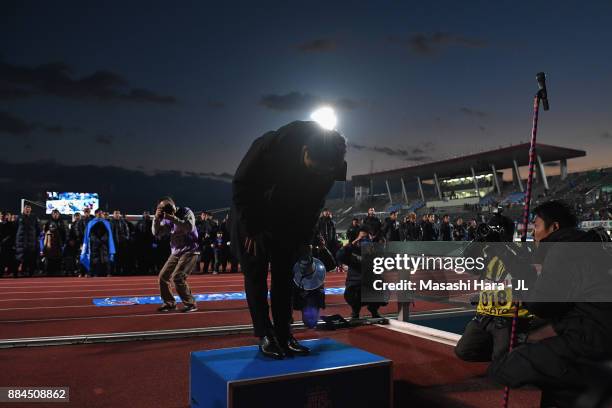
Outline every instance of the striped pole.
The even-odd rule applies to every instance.
[[[523,228],[521,236],[521,241],[526,242],[527,238],[530,209],[530,205],[532,190],[532,186],[536,157],[536,141],[540,99],[540,92],[534,97],[533,112],[533,119],[531,139],[529,154],[529,159],[528,174],[523,214]],[[519,307],[518,302],[513,302],[513,315],[509,347],[509,353],[513,350],[516,339],[516,329],[518,318]],[[507,385],[504,389],[503,407],[508,408],[509,392],[509,388]]]
[[[525,242],[527,238],[530,209],[530,203],[532,191],[532,185],[535,168],[536,156],[536,146],[537,128],[539,112],[540,98],[539,93],[534,97],[533,116],[533,120],[531,140],[529,154],[529,162],[527,184],[527,188],[525,196],[525,201],[523,211],[523,229],[520,241]]]

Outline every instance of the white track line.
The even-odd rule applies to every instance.
[[[398,321],[393,319],[389,319],[389,325],[379,325],[379,327],[409,335],[448,345],[455,347],[461,336],[458,334],[440,330],[427,327],[416,324]]]
[[[179,311],[170,313],[166,313],[140,314],[120,315],[80,317],[59,318],[39,319],[31,319],[7,321],[0,321],[0,324],[31,323],[64,321],[83,320],[97,319],[122,318],[147,317],[164,317],[191,316],[210,313],[244,312],[248,309],[244,308],[241,309],[210,310],[200,310],[186,314]],[[343,303],[336,304],[329,304],[328,307],[335,306],[349,306]],[[153,308],[157,305],[149,305]]]
[[[101,307],[93,304],[89,304],[91,305],[76,305],[56,306],[34,307],[24,307],[8,308],[4,308],[0,309],[0,311],[26,310],[36,310],[53,309],[76,308],[80,308]],[[128,305],[131,306],[136,306],[134,305]]]
[[[113,307],[123,307],[146,306],[155,306],[155,304],[130,305],[108,307],[99,306],[92,304],[88,305],[80,305],[58,306],[32,307],[28,307],[8,308],[0,309],[0,311],[26,310],[38,310],[53,309],[76,308],[99,308],[101,307],[108,308],[114,311]],[[227,309],[230,310],[237,310],[235,309]],[[118,310],[124,310],[123,308]]]
[[[38,310],[53,309],[76,308],[99,308],[102,306],[92,305],[81,305],[59,306],[33,307],[26,307],[8,308],[0,309],[0,311],[26,310]],[[155,306],[155,304],[143,304],[141,305],[136,305],[114,306],[115,307],[123,307],[125,308],[137,306]],[[347,303],[329,303],[325,306],[335,306],[344,305]],[[233,308],[232,308],[226,310],[247,310],[247,308],[241,308],[239,309]],[[113,307],[104,307],[114,310]],[[118,310],[124,310],[123,308]]]
[[[228,310],[199,311],[188,313],[174,312],[176,313],[161,313],[145,314],[123,315],[99,316],[84,317],[62,318],[40,319],[21,320],[9,321],[1,321],[0,324],[30,323],[43,322],[71,321],[76,320],[106,319],[120,318],[159,317],[172,317],[177,318],[177,316],[190,316],[208,313],[215,313],[238,312],[237,310],[233,310]],[[150,305],[153,307],[156,305]]]

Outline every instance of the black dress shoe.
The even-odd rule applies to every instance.
[[[268,335],[260,338],[259,350],[264,356],[280,360],[284,359],[286,357],[286,353],[280,345],[276,337],[272,335]]]
[[[288,339],[285,346],[288,353],[289,354],[304,356],[309,354],[311,350],[307,347],[302,345],[291,335]]]

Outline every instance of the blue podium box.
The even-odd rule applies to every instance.
[[[192,352],[190,359],[190,403],[192,408],[217,408],[226,407],[239,408],[312,407],[316,408],[341,407],[357,408],[388,407],[392,405],[392,361],[379,356],[330,339],[317,339],[302,342],[311,349],[311,355],[277,360],[266,358],[259,353],[257,346],[250,346]]]

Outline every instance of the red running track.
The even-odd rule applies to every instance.
[[[132,407],[181,408],[188,407],[189,368],[189,353],[193,351],[253,344],[253,338],[245,334],[220,337],[194,338],[166,341],[144,341],[124,343],[25,348],[0,350],[0,359],[3,368],[0,372],[0,386],[70,386],[71,403],[55,405],[64,407],[113,408]],[[332,332],[303,331],[295,334],[299,338],[331,337],[393,360],[394,391],[395,407],[501,407],[502,388],[484,378],[485,365],[463,362],[455,358],[452,347],[378,327],[370,326]],[[521,389],[512,391],[509,406],[526,408],[539,406],[539,391]],[[14,408],[41,407],[41,404],[14,404]]]
[[[164,314],[156,312],[157,305],[144,305],[101,307],[93,305],[92,299],[119,296],[158,296],[159,291],[156,277],[134,276],[128,277],[77,278],[72,277],[0,279],[0,338],[6,339],[72,335],[179,329],[246,324],[250,324],[250,318],[245,300],[200,302],[198,311],[190,314],[174,313]],[[244,291],[242,274],[204,275],[195,274],[188,279],[194,294]],[[323,313],[349,315],[350,311],[342,296],[327,296],[328,306]],[[329,273],[326,282],[326,287],[343,287],[346,273]],[[413,310],[420,311],[448,308],[448,305],[419,301]],[[397,312],[397,305],[392,303],[380,310],[384,313]],[[296,321],[301,318],[296,314]]]

